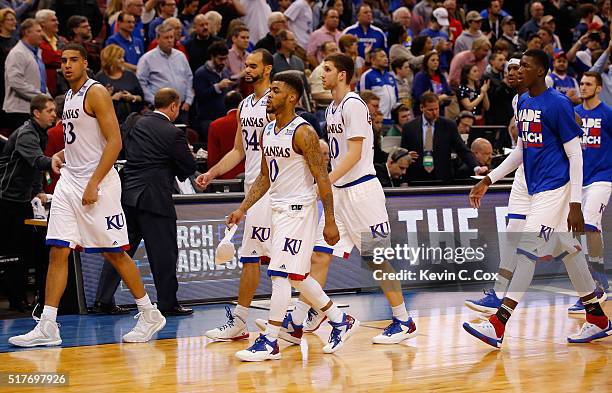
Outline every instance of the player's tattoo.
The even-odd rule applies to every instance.
[[[309,126],[302,126],[295,131],[301,133],[302,138],[296,138],[296,142],[301,143],[297,147],[299,148],[317,184],[320,198],[322,202],[325,214],[328,218],[334,216],[333,197],[328,172],[323,160],[318,137],[315,131]]]

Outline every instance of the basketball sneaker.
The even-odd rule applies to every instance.
[[[596,325],[586,322],[582,326],[578,333],[570,336],[567,339],[569,343],[586,343],[608,337],[608,336],[612,335],[612,322],[608,319],[608,326],[604,329],[602,329]]]
[[[15,336],[9,338],[9,343],[15,346],[24,347],[47,346],[56,346],[62,343],[57,322],[47,318],[40,318],[37,322],[37,324],[33,330],[23,335]]]
[[[411,317],[406,321],[400,321],[399,319],[393,318],[391,323],[384,329],[383,333],[373,337],[372,342],[375,344],[397,344],[416,335],[416,326]]]
[[[304,333],[312,333],[318,329],[321,325],[328,317],[322,312],[316,310],[310,307],[306,321],[304,323]]]
[[[503,300],[498,297],[494,289],[483,290],[485,295],[483,298],[476,300],[466,300],[465,305],[469,308],[475,311],[480,312],[487,315],[491,315],[497,312],[497,310],[501,305]]]
[[[226,309],[227,322],[223,325],[217,328],[205,332],[205,336],[216,341],[233,341],[237,340],[248,339],[249,335],[246,322],[239,316],[233,314],[229,306],[225,306],[225,311]]]
[[[338,351],[359,326],[360,322],[351,316],[345,313],[343,316],[343,321],[339,323],[335,323],[331,321],[328,321],[332,328],[328,342],[323,348],[323,352],[329,354]]]
[[[303,326],[295,324],[292,319],[292,315],[289,313],[287,313],[282,323],[279,333],[279,338],[283,339],[283,340],[295,345],[300,345],[303,332]],[[265,331],[267,326],[267,321],[263,319],[256,319],[255,323],[261,331]]]
[[[568,313],[571,314],[583,314],[585,313],[585,309],[583,304],[580,298],[578,298],[577,302],[573,305],[568,308]],[[598,286],[594,291],[600,303],[605,302],[607,299],[607,293],[602,288]]]
[[[141,343],[150,341],[153,335],[161,330],[166,324],[166,319],[154,304],[153,308],[141,311],[134,316],[134,319],[138,319],[138,320],[134,328],[129,332],[123,336],[123,341],[130,343]]]
[[[261,334],[254,342],[252,346],[244,350],[236,352],[235,356],[242,361],[253,362],[258,362],[268,360],[277,360],[281,358],[281,355],[278,344],[278,340],[271,341],[263,334]]]
[[[500,348],[503,340],[503,335],[500,337],[498,336],[494,327],[492,323],[488,320],[477,323],[464,322],[463,328],[470,334],[484,342],[496,348]]]

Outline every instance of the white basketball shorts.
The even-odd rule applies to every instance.
[[[118,252],[129,249],[129,242],[126,221],[121,202],[121,184],[118,174],[115,169],[111,169],[99,186],[98,199],[96,203],[85,206],[81,205],[85,185],[79,185],[77,181],[70,180],[70,176],[63,173],[59,180],[55,189],[51,206],[46,239],[46,244],[52,246],[67,247],[89,253],[112,252]]]
[[[270,199],[269,192],[265,192],[267,193],[260,199],[247,211],[245,221],[242,242],[239,252],[240,258],[240,262],[245,263],[258,263],[263,256],[265,262],[269,261],[269,256],[272,214],[270,204]]]
[[[512,186],[508,203],[508,213],[507,218],[512,219],[525,220],[529,212],[531,203],[531,196],[529,195],[526,183],[523,164],[516,170],[514,180]]]
[[[603,213],[609,201],[612,190],[612,182],[595,182],[583,188],[582,201],[582,207],[585,224],[585,230],[590,231],[602,231],[602,219]]]

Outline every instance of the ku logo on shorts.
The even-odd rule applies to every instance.
[[[114,215],[105,217],[106,219],[107,230],[114,230],[112,229],[120,230],[124,227],[125,223],[124,213],[122,213]]]
[[[285,237],[285,241],[283,249],[284,252],[288,252],[294,255],[298,254],[300,250],[302,244],[302,240],[294,239],[292,239]]]
[[[255,240],[259,240],[260,242],[264,242],[268,240],[270,238],[270,234],[271,232],[270,228],[253,226],[252,228],[252,232],[251,239]]]
[[[543,238],[547,243],[549,240],[551,235],[554,231],[555,230],[551,227],[545,226],[546,225],[541,225],[540,233],[539,233],[538,237],[541,238]]]
[[[374,239],[379,237],[382,238],[386,238],[389,236],[390,232],[390,226],[388,221],[386,222],[385,222],[370,226],[371,234]]]

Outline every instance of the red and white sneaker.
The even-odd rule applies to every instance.
[[[261,334],[254,342],[252,346],[244,350],[236,352],[235,356],[242,361],[257,362],[268,360],[277,360],[281,359],[281,355],[278,344],[278,340],[271,341],[263,334]]]
[[[280,338],[294,345],[300,345],[303,332],[303,326],[295,324],[292,319],[292,316],[289,312],[285,317],[282,323],[281,328],[279,332],[279,338]],[[263,331],[265,331],[267,326],[267,321],[263,319],[256,319],[255,322],[258,327]]]
[[[498,336],[494,326],[489,320],[488,320],[477,323],[464,322],[463,327],[468,333],[486,343],[496,348],[500,348],[503,341],[503,335],[500,337]]]
[[[233,314],[229,306],[225,306],[228,321],[223,325],[217,328],[205,332],[205,336],[216,341],[235,341],[249,338],[246,321],[238,316]]]
[[[569,343],[588,343],[597,340],[605,338],[612,335],[612,322],[608,319],[608,326],[604,329],[602,329],[596,325],[586,322],[582,326],[578,333],[570,336],[567,339]]]

